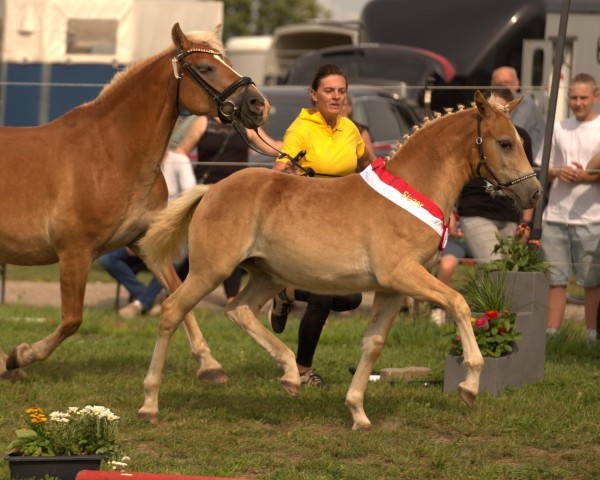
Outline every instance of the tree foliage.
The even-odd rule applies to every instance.
[[[275,28],[283,25],[301,23],[311,19],[330,17],[330,12],[317,4],[317,0],[224,0],[224,23],[223,36],[224,40],[236,35],[267,35],[272,33]]]

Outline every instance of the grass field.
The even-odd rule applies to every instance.
[[[360,354],[361,339],[368,320],[362,316],[334,317],[326,325],[314,364],[330,386],[325,389],[303,388],[299,398],[289,398],[277,384],[281,373],[269,356],[221,315],[198,310],[196,315],[215,356],[224,366],[230,378],[228,385],[204,385],[195,380],[196,366],[182,331],[173,338],[160,396],[160,424],[156,427],[136,418],[143,399],[142,383],[155,341],[156,321],[144,317],[124,323],[111,309],[86,309],[84,322],[78,333],[64,343],[48,360],[27,367],[28,378],[18,383],[0,383],[0,447],[4,450],[12,438],[25,408],[36,405],[49,411],[94,403],[108,407],[121,416],[121,442],[131,457],[130,470],[143,472],[281,479],[594,479],[600,470],[600,389],[599,346],[586,343],[584,328],[580,322],[567,322],[561,333],[548,341],[545,380],[516,389],[506,389],[498,398],[482,394],[473,409],[466,408],[457,395],[442,392],[443,362],[453,328],[438,329],[424,318],[416,321],[410,316],[398,317],[377,367],[427,366],[433,371],[427,382],[370,382],[364,406],[375,428],[370,432],[351,432],[352,421],[343,400],[351,378],[348,368],[355,367]],[[8,352],[20,342],[32,342],[53,331],[59,313],[57,309],[1,305],[0,347]],[[293,317],[281,339],[295,350],[298,319]],[[8,466],[1,464],[0,480],[8,480]]]

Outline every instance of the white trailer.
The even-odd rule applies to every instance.
[[[157,53],[171,45],[171,28],[178,21],[184,31],[211,30],[223,22],[223,1],[172,0],[5,0],[0,3],[2,7],[0,110],[2,125],[25,126],[46,123],[78,105],[95,98],[105,84],[111,80],[115,73],[132,63]]]

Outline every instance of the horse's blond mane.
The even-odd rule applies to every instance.
[[[157,57],[164,56],[173,49],[173,45],[152,56],[134,63],[122,71],[117,73],[110,82],[102,90],[96,100],[103,100],[116,88],[123,83],[126,79],[145,67],[146,65],[155,61]],[[192,31],[185,35],[191,43],[196,44],[200,47],[216,51],[222,55],[226,54],[223,44],[218,35],[217,31]]]

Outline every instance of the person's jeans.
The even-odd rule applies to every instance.
[[[98,258],[98,261],[102,267],[106,269],[108,273],[126,288],[129,293],[132,300],[138,300],[142,305],[143,310],[146,311],[152,307],[154,300],[162,288],[159,282],[154,278],[147,286],[137,278],[137,274],[143,267],[143,263],[141,259],[134,255],[130,255],[128,251],[125,247],[121,247]]]

